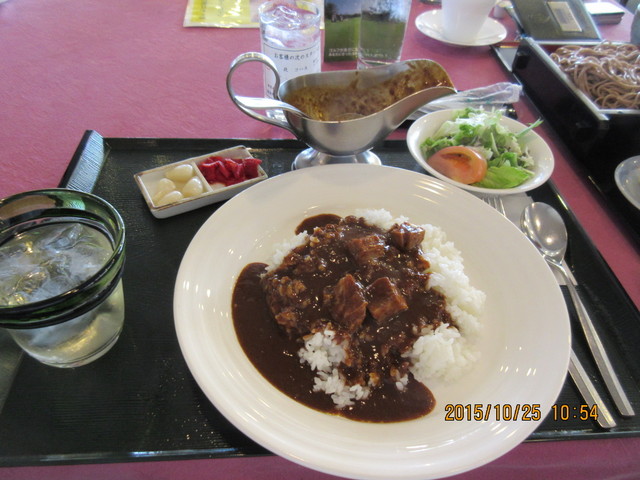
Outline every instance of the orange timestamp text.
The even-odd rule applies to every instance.
[[[594,420],[598,420],[598,408],[596,404],[590,405],[583,404],[579,405],[558,404],[554,404],[551,410],[552,420],[559,421],[582,420],[580,421]]]
[[[445,404],[445,421],[488,421],[492,420],[499,421],[540,421],[542,418],[541,408],[540,404]]]

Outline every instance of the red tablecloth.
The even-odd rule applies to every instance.
[[[225,79],[231,60],[245,51],[259,50],[259,32],[255,29],[183,28],[186,0],[175,2],[152,0],[9,0],[0,7],[0,197],[27,190],[56,186],[85,130],[92,129],[107,137],[233,138],[290,138],[290,133],[249,118],[233,105],[226,92]],[[504,478],[564,478],[605,479],[640,478],[640,437],[621,439],[525,443],[491,464],[459,477],[467,479]],[[202,479],[279,478],[322,479],[327,477],[277,457],[47,467],[0,468],[0,478],[37,478]],[[543,128],[541,133],[551,142],[557,162],[553,180],[636,305],[640,305],[640,258],[636,246],[624,235],[589,182],[573,167],[554,133]],[[421,34],[413,25],[413,18],[430,7],[414,1],[411,23],[402,58],[431,58],[445,66],[458,89],[467,89],[509,79],[488,47],[460,48],[442,44]],[[237,92],[258,97],[262,92],[262,75],[260,66],[244,65]],[[601,28],[606,38],[628,41],[632,15],[627,15],[621,24]],[[526,103],[516,105],[523,121],[533,120],[533,114]],[[324,65],[325,69],[352,68],[352,65]],[[508,18],[504,22],[513,38],[514,26]]]

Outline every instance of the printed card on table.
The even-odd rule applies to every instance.
[[[351,61],[356,59],[358,43],[361,9],[361,0],[325,0],[324,8],[325,12],[325,36],[324,61],[328,62]]]

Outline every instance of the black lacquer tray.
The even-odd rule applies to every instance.
[[[192,377],[181,354],[174,328],[172,306],[175,277],[184,252],[197,230],[218,206],[214,205],[162,220],[152,217],[134,181],[134,173],[178,160],[238,145],[250,147],[271,177],[288,171],[294,158],[305,146],[294,140],[182,139],[149,139],[105,138],[90,130],[83,138],[60,186],[90,191],[108,200],[121,212],[127,227],[127,256],[124,277],[126,304],[125,328],[119,341],[107,355],[87,366],[69,370],[46,367],[25,356],[19,364],[0,416],[0,462],[1,466],[112,462],[158,459],[217,458],[270,454],[231,425],[209,402]],[[568,225],[571,240],[569,260],[596,322],[634,408],[640,413],[640,356],[636,355],[640,339],[640,315],[550,182],[532,193],[534,200],[548,202],[561,211]],[[626,419],[614,414],[618,427],[610,431],[603,430],[593,421],[546,419],[530,437],[529,441],[640,435],[640,417]],[[404,141],[385,141],[374,149],[384,164],[422,172],[408,152]],[[603,394],[608,400],[579,330],[575,329],[575,348]],[[568,379],[557,403],[578,408],[582,402],[572,382]]]
[[[502,44],[491,47],[508,72],[523,86],[524,92],[544,119],[554,130],[560,142],[566,146],[573,164],[593,185],[605,201],[612,214],[620,219],[622,227],[635,242],[640,246],[640,211],[622,194],[615,181],[615,169],[623,160],[640,154],[640,111],[628,109],[607,110],[589,106],[585,96],[578,96],[576,88],[571,81],[548,56],[558,45],[542,45],[529,38],[525,38],[517,44]]]

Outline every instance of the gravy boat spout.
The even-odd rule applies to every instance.
[[[294,161],[294,168],[334,163],[380,163],[379,158],[369,150],[405,121],[416,110],[433,100],[456,92],[449,77],[438,63],[428,60],[411,60],[364,70],[334,71],[298,76],[280,84],[277,69],[269,58],[259,53],[251,52],[235,58],[227,78],[227,88],[232,99],[243,112],[256,119],[288,130],[311,148],[304,151]],[[232,87],[231,77],[236,67],[247,61],[260,61],[273,70],[276,76],[275,86],[282,108],[281,118],[273,118],[256,112],[252,107],[260,104],[260,100],[237,96]]]

